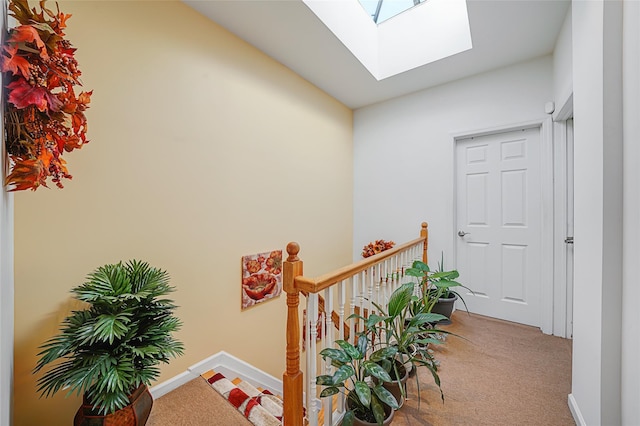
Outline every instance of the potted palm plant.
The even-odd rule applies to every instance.
[[[52,362],[57,361],[38,380],[38,391],[44,396],[50,396],[63,389],[69,394],[83,394],[83,402],[74,419],[74,425],[101,425],[105,424],[132,425],[145,425],[151,409],[153,401],[147,387],[160,373],[157,365],[183,353],[183,344],[172,337],[172,333],[180,328],[182,322],[172,314],[175,308],[173,301],[164,297],[175,289],[169,285],[169,275],[164,271],[150,266],[145,262],[132,260],[126,263],[109,264],[99,267],[87,277],[86,282],[71,290],[77,299],[88,304],[85,309],[72,312],[63,322],[59,334],[46,341],[42,346],[34,373],[42,370]]]
[[[321,392],[320,397],[330,397],[340,392],[345,393],[346,397],[346,412],[342,421],[342,426],[361,425],[389,425],[393,418],[393,410],[398,408],[398,402],[390,392],[382,386],[380,382],[376,383],[371,379],[376,377],[380,381],[391,381],[389,374],[379,365],[379,361],[391,359],[395,356],[397,349],[393,347],[385,347],[367,355],[369,341],[366,335],[360,334],[355,346],[344,340],[335,341],[339,348],[325,348],[319,353],[326,361],[328,357],[337,368],[333,375],[320,375],[316,377],[316,384],[326,386]]]

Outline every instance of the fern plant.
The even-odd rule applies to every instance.
[[[181,321],[173,315],[176,306],[173,301],[164,297],[175,289],[169,285],[169,275],[164,271],[150,266],[146,262],[132,260],[126,263],[108,264],[98,268],[88,276],[85,283],[72,289],[76,298],[89,304],[86,309],[74,311],[63,321],[59,334],[46,341],[40,348],[39,358],[34,373],[53,363],[38,380],[38,390],[43,396],[48,397],[63,389],[68,389],[67,394],[84,394],[99,414],[106,415],[129,405],[128,395],[142,384],[148,385],[159,376],[159,363],[168,363],[170,358],[182,355],[184,349],[182,343],[173,338],[171,334],[181,328]]]

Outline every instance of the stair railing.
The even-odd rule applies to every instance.
[[[283,264],[283,288],[287,295],[286,366],[283,376],[284,426],[303,426],[305,418],[310,426],[316,426],[321,422],[326,426],[332,426],[338,423],[344,414],[344,397],[341,393],[337,399],[324,398],[321,410],[315,379],[318,374],[333,374],[330,363],[318,363],[318,354],[324,347],[335,347],[334,342],[339,339],[354,339],[357,332],[363,325],[353,318],[347,319],[354,312],[366,317],[375,310],[373,303],[384,305],[393,291],[408,279],[404,273],[414,260],[421,260],[427,264],[428,226],[426,222],[421,225],[420,237],[314,279],[303,276],[303,262],[297,257],[301,247],[293,241],[287,245],[288,257]],[[300,293],[306,296],[304,336],[306,379],[301,370],[301,331],[299,313]],[[324,299],[322,312],[319,308],[320,292]],[[337,311],[333,309],[336,303]]]

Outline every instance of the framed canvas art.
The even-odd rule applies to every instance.
[[[255,305],[277,297],[282,293],[282,250],[273,250],[275,251],[266,252],[253,255],[247,255],[242,257],[242,310],[246,309]]]

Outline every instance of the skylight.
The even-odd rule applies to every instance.
[[[302,0],[306,5],[363,65],[378,81],[468,50],[472,48],[472,42],[467,10],[466,0],[428,0],[382,23],[376,24],[358,0]],[[405,0],[384,0],[393,3]],[[413,0],[408,1],[413,5]]]
[[[359,0],[360,3],[371,17],[375,23],[381,23],[388,19],[393,17],[425,1],[426,0]]]

